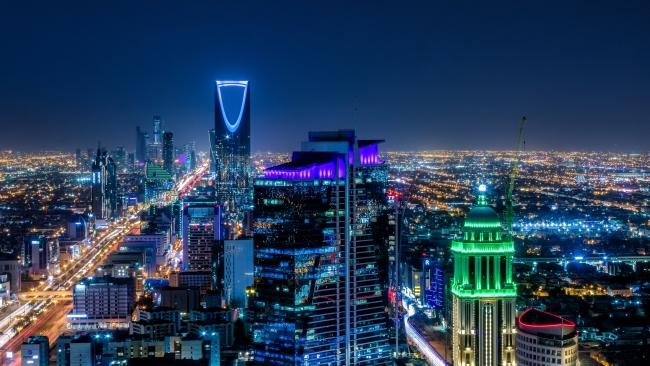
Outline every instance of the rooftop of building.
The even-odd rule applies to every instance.
[[[477,203],[469,212],[465,218],[464,227],[475,229],[501,229],[501,221],[498,215],[494,209],[488,205],[486,194],[487,187],[482,183],[478,188]]]
[[[558,315],[534,308],[529,308],[520,315],[517,322],[520,330],[526,333],[544,337],[545,336],[564,336],[564,338],[575,335],[576,326],[574,322],[568,320]]]
[[[171,320],[161,319],[149,319],[151,320],[140,319],[142,320],[132,321],[132,323],[136,324],[145,325],[143,326],[150,325],[169,324],[175,324],[175,322]]]
[[[501,223],[500,219],[498,215],[494,209],[488,206],[476,206],[470,210],[468,214],[465,219],[465,227],[492,227],[497,228],[501,227]]]
[[[310,152],[295,151],[292,155],[292,160],[286,163],[280,164],[276,166],[268,168],[267,170],[301,170],[316,165],[336,162],[336,159],[340,157],[340,154],[333,152],[316,152],[308,151]]]
[[[103,284],[109,283],[112,284],[133,284],[133,278],[126,278],[107,276],[103,276],[101,277],[87,277],[82,279],[75,284],[78,285],[82,285]]]

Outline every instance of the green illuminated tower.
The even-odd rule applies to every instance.
[[[516,287],[512,280],[512,260],[514,253],[514,244],[512,239],[502,227],[500,219],[494,210],[488,206],[485,194],[486,186],[480,185],[477,205],[470,211],[465,220],[462,240],[452,241],[452,251],[454,258],[454,276],[452,281],[453,313],[453,360],[455,366],[502,366],[515,365],[515,309]]]

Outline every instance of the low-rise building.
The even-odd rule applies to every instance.
[[[516,364],[523,366],[543,366],[552,365],[573,366],[577,365],[578,357],[578,336],[575,323],[553,314],[533,308],[530,308],[522,313],[517,321],[516,350]]]

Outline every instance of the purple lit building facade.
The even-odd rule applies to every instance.
[[[384,289],[381,285],[377,253],[386,244],[382,237],[376,235],[374,226],[385,213],[386,167],[378,155],[378,140],[357,140],[353,130],[330,132],[312,132],[300,151],[293,153],[291,162],[267,169],[264,176],[255,180],[254,211],[255,274],[254,279],[255,293],[249,301],[253,315],[254,361],[262,365],[385,365],[391,360],[387,336]]]

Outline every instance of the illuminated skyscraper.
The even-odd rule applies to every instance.
[[[107,219],[118,214],[117,207],[118,202],[117,197],[117,171],[115,163],[105,150],[98,149],[95,159],[92,166],[92,188],[91,190],[92,212],[96,220],[99,219]]]
[[[250,149],[250,90],[248,81],[216,81],[215,100],[214,162],[216,194],[218,203],[223,207],[223,222],[227,238],[234,238],[248,234],[248,228],[243,227],[244,218],[251,207],[251,187],[250,176],[251,172]]]
[[[147,161],[147,157],[148,141],[149,138],[147,133],[138,126],[136,129],[136,149],[135,158],[138,162],[143,163]]]
[[[221,238],[220,227],[220,207],[217,205],[212,190],[205,190],[185,198],[183,202],[183,219],[182,223],[183,237],[183,271],[199,271],[212,272],[212,259]]]
[[[23,265],[28,271],[30,275],[37,276],[47,276],[49,268],[50,252],[46,236],[41,235],[25,236],[22,256],[23,260]]]
[[[486,186],[480,185],[478,195],[478,203],[467,215],[462,232],[463,238],[452,242],[452,251],[454,258],[454,276],[452,282],[453,318],[453,357],[454,365],[463,366],[502,366],[515,365],[515,310],[516,288],[512,278],[512,260],[514,253],[514,244],[512,239],[502,227],[500,219],[494,210],[488,206],[485,194]]]
[[[174,175],[174,153],[173,136],[173,132],[165,132],[163,135],[163,166],[170,174]]]
[[[147,161],[151,161],[161,163],[163,159],[163,139],[162,124],[162,120],[160,116],[153,116],[153,140],[148,141],[147,145],[146,154]]]
[[[153,118],[153,134],[154,140],[153,142],[157,144],[161,144],[162,142],[162,120],[160,116],[154,115]]]
[[[216,146],[215,129],[213,128],[209,130],[210,157],[210,166],[209,171],[211,176],[215,174],[216,173],[215,168],[216,170]]]
[[[254,295],[248,300],[254,314],[253,339],[254,359],[258,365],[384,365],[391,361],[387,335],[385,305],[377,265],[376,248],[386,244],[373,238],[373,223],[385,212],[386,166],[378,157],[377,140],[357,140],[353,130],[342,131],[310,133],[308,141],[303,143],[301,151],[293,153],[291,162],[267,169],[263,178],[256,179],[254,194],[254,263]]]

